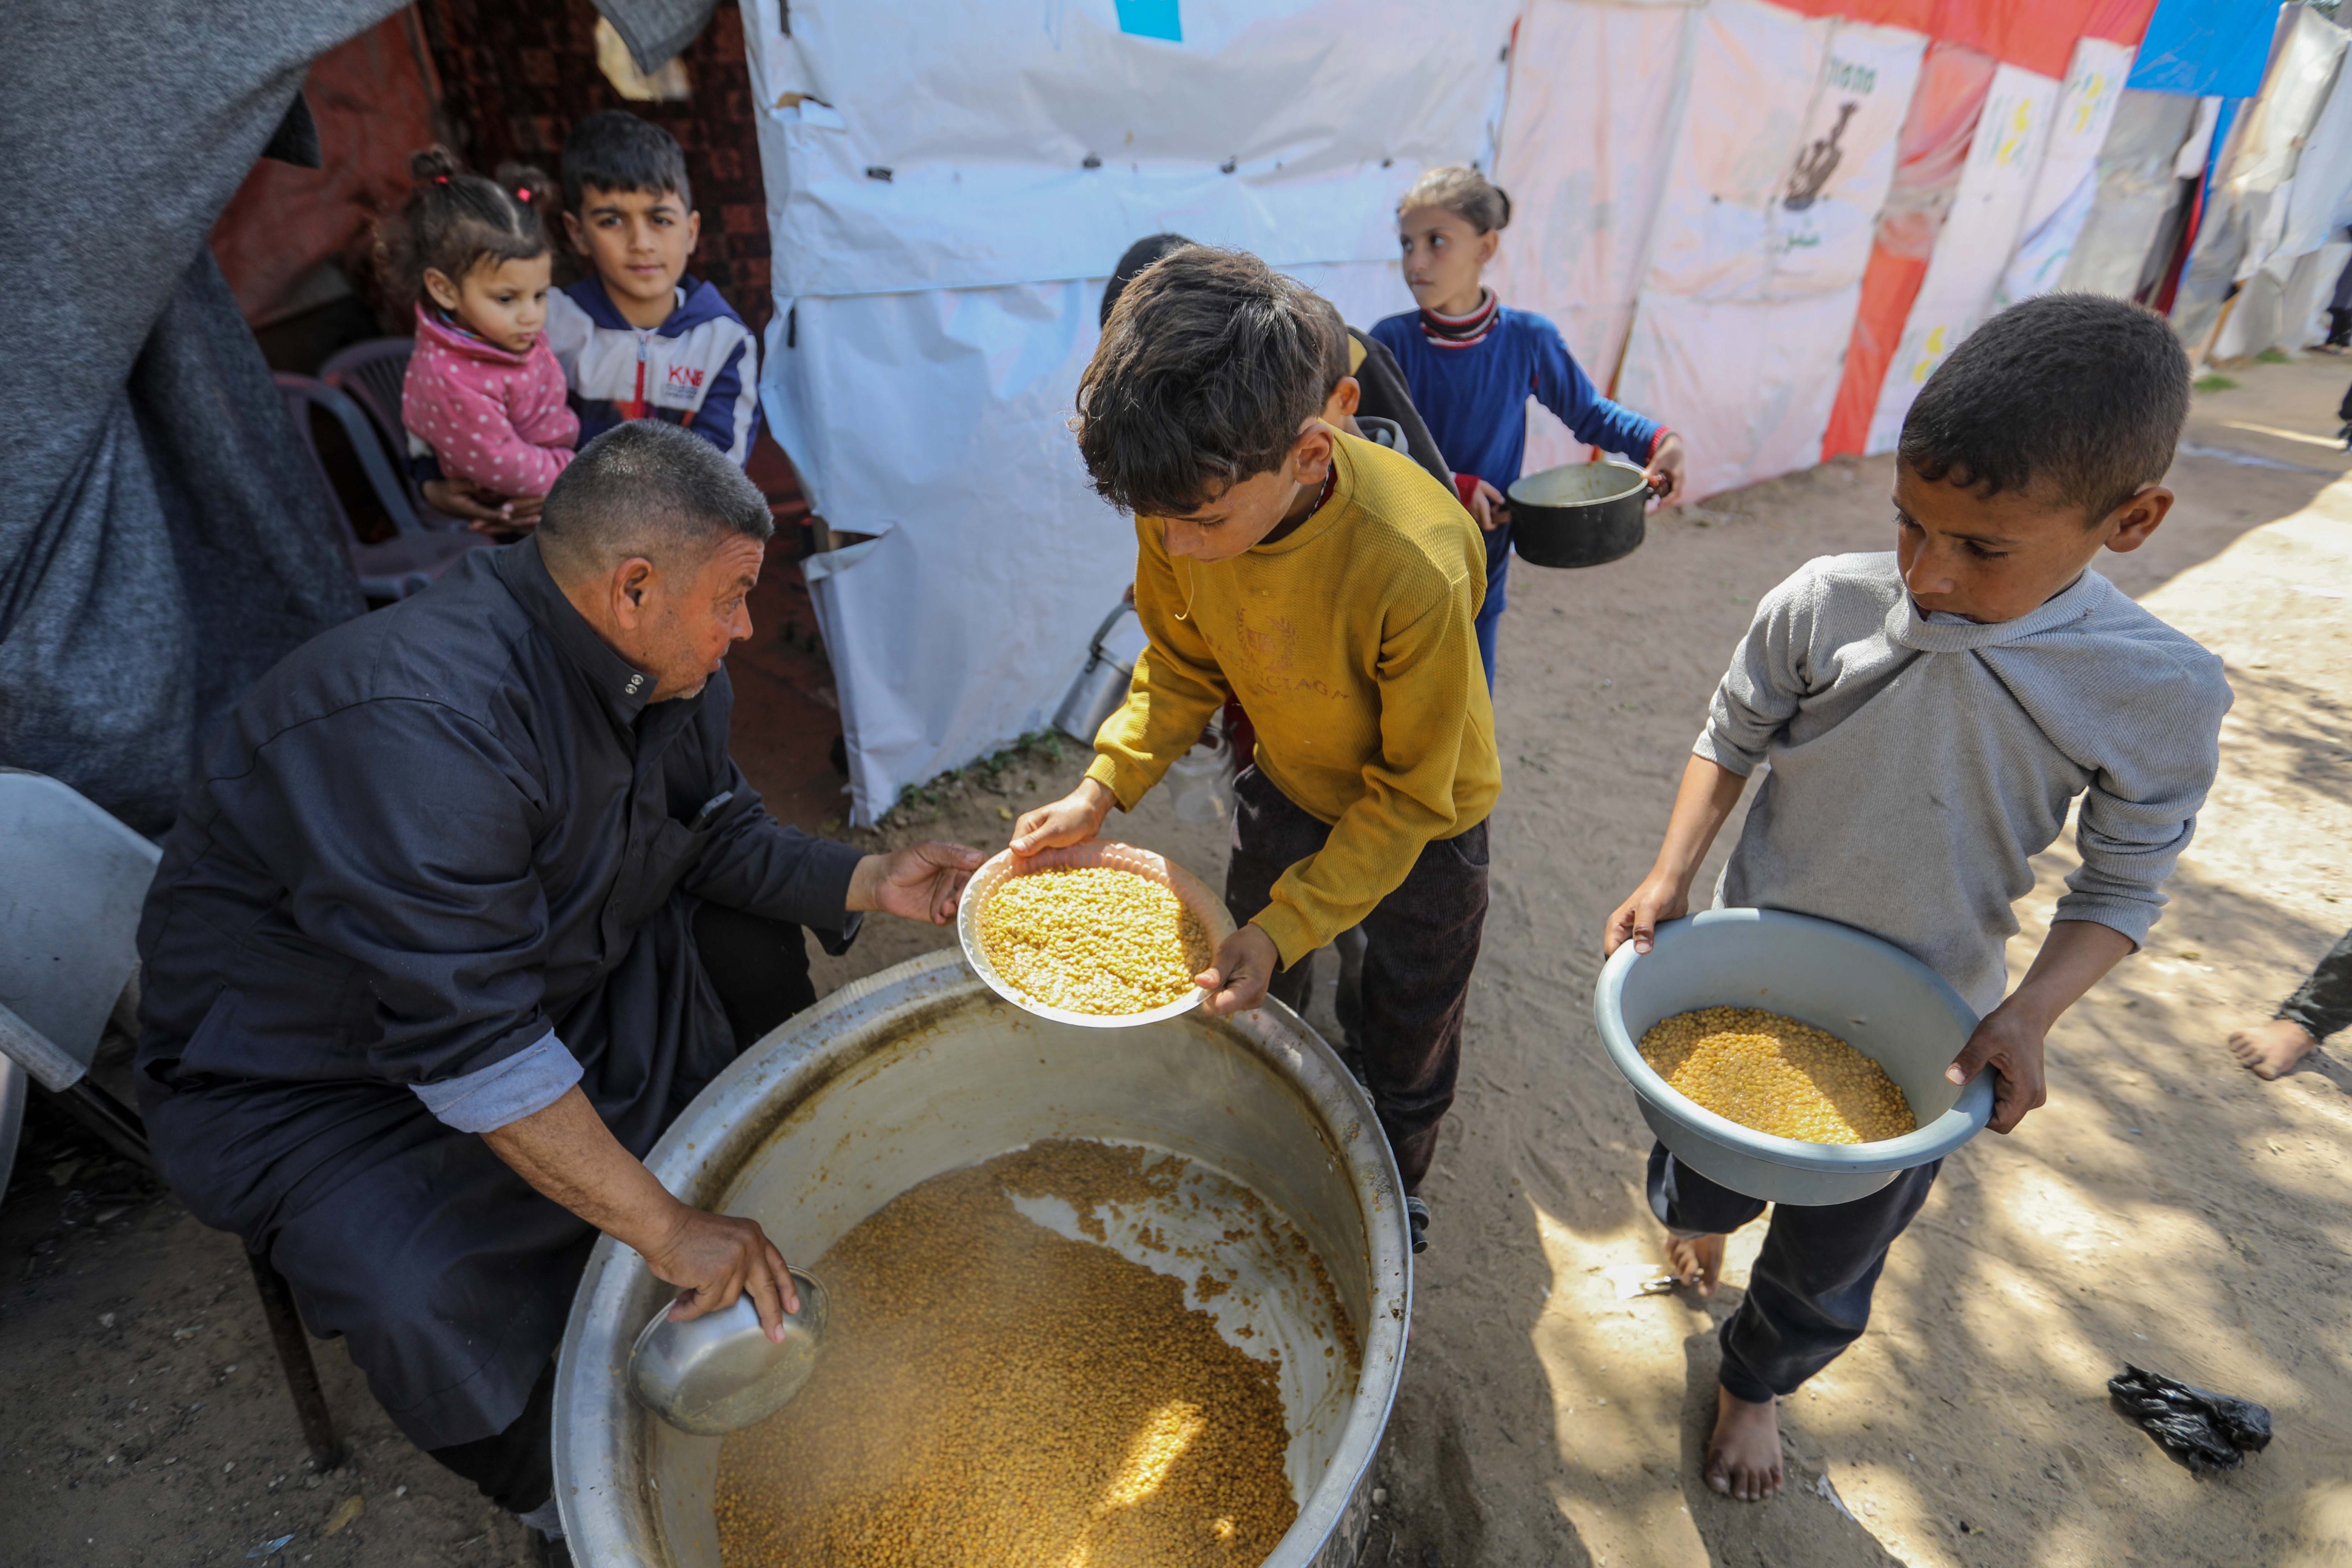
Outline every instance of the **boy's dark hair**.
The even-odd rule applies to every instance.
[[[1169,231],[1147,236],[1134,243],[1123,253],[1106,287],[1098,313],[1098,326],[1107,327],[1115,306],[1127,287],[1144,270],[1172,251],[1195,243],[1182,235]]]
[[[588,185],[607,191],[654,194],[675,193],[682,206],[690,210],[692,202],[685,159],[679,144],[667,131],[625,110],[605,110],[587,115],[574,123],[562,146],[560,164],[567,209],[579,213]]]
[[[545,255],[550,248],[543,211],[551,183],[536,168],[511,163],[499,166],[495,180],[468,172],[446,147],[436,146],[413,154],[409,163],[415,184],[396,219],[378,225],[375,251],[379,272],[397,298],[414,302],[423,296],[423,274],[430,268],[458,283],[478,267]]]
[[[1314,293],[1246,252],[1195,246],[1171,252],[1141,274],[1120,296],[1100,344],[1082,377],[1074,427],[1094,488],[1116,507],[1146,516],[1189,515],[1234,485],[1278,467],[1305,425],[1318,415],[1326,399],[1330,328]]]
[[[2161,480],[2170,465],[2190,402],[2189,361],[2164,319],[2126,301],[2084,293],[2042,295],[2000,312],[1962,342],[1929,378],[1906,416],[1898,447],[1899,460],[1921,476],[1991,494],[2039,485],[2061,505],[2083,508],[2089,525],[2098,524],[2143,487]]]
[[[1327,400],[1341,380],[1352,374],[1350,337],[1343,317],[1336,306],[1321,296],[1310,293],[1309,299],[1323,322],[1325,340],[1325,355],[1322,366],[1322,389]]]
[[[660,565],[698,559],[732,534],[765,542],[773,535],[773,518],[764,497],[738,466],[713,445],[679,426],[653,419],[625,422],[588,443],[558,477],[545,498],[536,534],[546,562],[561,575],[608,571],[622,561],[639,555]]]

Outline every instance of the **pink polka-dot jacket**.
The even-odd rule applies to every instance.
[[[579,419],[568,404],[565,376],[543,335],[522,355],[499,349],[420,306],[416,313],[415,346],[404,382],[402,417],[407,431],[431,447],[444,474],[508,497],[543,496],[572,459],[580,431]]]

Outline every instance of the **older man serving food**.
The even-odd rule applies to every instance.
[[[683,430],[646,422],[622,425],[584,448],[549,494],[534,540],[469,557],[430,591],[321,635],[262,678],[208,741],[149,899],[139,943],[145,965],[139,1096],[167,1176],[197,1214],[273,1259],[315,1333],[345,1335],[377,1398],[412,1439],[535,1526],[556,1532],[547,1437],[554,1354],[576,1281],[599,1230],[640,1251],[655,1275],[695,1292],[680,1316],[724,1307],[748,1290],[768,1325],[796,1304],[783,1260],[753,1220],[701,1213],[667,1193],[640,1163],[666,1126],[739,1051],[813,998],[803,928],[838,952],[866,910],[945,922],[980,854],[938,843],[873,856],[784,828],[765,811],[728,753],[731,695],[720,659],[751,631],[745,608],[772,524],[764,499],[725,456]]]

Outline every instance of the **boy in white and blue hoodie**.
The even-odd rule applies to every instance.
[[[648,417],[684,426],[743,465],[758,427],[757,350],[751,329],[709,283],[683,276],[699,234],[682,151],[670,133],[625,110],[587,115],[574,125],[562,148],[563,225],[572,246],[594,273],[550,295],[546,338],[567,378],[584,444],[617,423]]]
[[[2162,319],[2121,300],[2053,294],[2011,308],[1978,330],[1930,378],[1906,420],[1894,481],[1895,552],[1817,558],[1766,596],[1714,697],[1651,873],[1611,917],[1603,946],[1648,951],[1657,923],[1685,914],[1696,873],[1753,772],[1769,763],[1718,890],[1724,904],[1775,908],[1837,921],[1885,939],[1941,974],[1982,1018],[1946,1076],[1958,1084],[1994,1073],[1993,1133],[2008,1134],[2045,1100],[2044,1038],[2058,1018],[2147,937],[2218,767],[2218,730],[2232,697],[2219,659],[2126,598],[2091,567],[2101,549],[2137,549],[2167,516],[2174,496],[2162,486],[2190,402],[2188,358]],[[1717,1416],[1703,1469],[1711,1488],[1746,1500],[1772,1495],[1784,1479],[1775,1406],[1862,1334],[1888,1249],[1927,1200],[1938,1165],[1927,1164],[1854,1202],[1776,1208],[1741,1304],[1722,1324]],[[1654,1146],[1646,1180],[1674,1273],[1711,1292],[1729,1232],[1767,1207],[1688,1168]],[[2030,859],[2054,841],[2077,800],[2077,869],[2030,970],[2011,991],[2003,949],[2019,926],[2011,907],[2035,885]]]

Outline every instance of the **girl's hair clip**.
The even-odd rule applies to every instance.
[[[527,188],[522,188],[516,191],[516,195],[519,200],[525,203],[530,202],[532,193]]]
[[[446,184],[449,178],[446,175],[438,175],[435,177],[435,183],[438,184]]]

